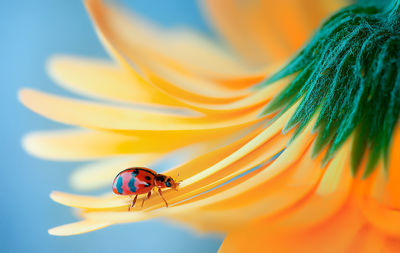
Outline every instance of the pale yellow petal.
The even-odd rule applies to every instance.
[[[115,158],[103,159],[96,162],[85,165],[76,169],[72,174],[70,180],[73,187],[78,190],[93,190],[108,187],[110,190],[110,184],[119,172],[126,168],[134,167],[149,167],[155,169],[151,166],[154,164],[162,164],[163,161],[173,159],[175,164],[179,164],[186,163],[191,160],[196,156],[199,156],[211,150],[209,149],[215,149],[215,143],[207,144],[202,144],[194,145],[177,150],[174,151],[167,154],[134,154]],[[170,175],[176,180],[180,180],[180,172],[175,170],[170,170],[163,173]]]
[[[83,213],[82,215],[87,219],[91,219],[99,221],[108,221],[106,222],[114,221],[111,223],[120,223],[135,222],[147,220],[152,218],[159,217],[158,211],[154,212],[155,213],[149,212],[143,212],[138,210],[127,212],[125,207],[123,210],[116,212],[104,211],[100,211]],[[140,203],[140,200],[137,201]]]
[[[135,63],[148,59],[183,72],[190,72],[202,76],[221,77],[228,76],[242,76],[253,75],[256,71],[241,64],[240,60],[236,58],[215,42],[208,39],[204,36],[191,30],[182,28],[168,29],[161,29],[142,18],[121,8],[107,4],[97,0],[87,0],[86,5],[91,16],[95,23],[98,30],[102,33],[106,40],[122,54],[126,56],[129,60]]]
[[[312,141],[308,133],[304,133],[299,139],[286,149],[281,156],[253,176],[242,182],[238,183],[234,181],[228,185],[223,186],[223,190],[214,192],[215,190],[194,198],[178,206],[164,211],[169,215],[177,217],[183,216],[186,222],[189,216],[196,224],[199,217],[206,217],[209,222],[202,224],[203,230],[206,226],[209,229],[229,229],[239,226],[247,221],[258,216],[271,216],[280,211],[293,205],[311,191],[319,180],[323,171],[319,169],[314,169],[321,163],[320,159],[311,159],[311,151],[308,147]],[[310,150],[305,154],[301,151],[305,149]]]
[[[194,143],[207,143],[211,146],[212,144],[217,145],[219,141],[223,141],[227,138],[234,139],[235,137],[231,135],[240,134],[229,130],[219,133],[212,131],[197,135],[194,131],[193,134],[177,134],[172,131],[167,131],[163,134],[138,134],[133,136],[120,134],[107,131],[102,131],[74,129],[61,130],[37,132],[28,134],[23,140],[23,147],[31,154],[46,159],[57,160],[76,161],[131,154],[143,154],[153,158]]]
[[[108,186],[109,190],[111,189],[111,183],[117,174],[124,169],[132,167],[147,167],[155,161],[160,158],[160,155],[148,154],[143,154],[141,155],[136,154],[132,155],[115,158],[107,159],[103,159],[99,161],[82,166],[78,168],[71,174],[70,181],[73,188],[78,190],[83,191],[93,190]]]
[[[159,104],[186,107],[196,110],[209,113],[221,112],[228,113],[232,113],[238,110],[244,110],[259,105],[265,104],[283,88],[291,80],[287,78],[259,90],[255,90],[242,99],[230,103],[217,105],[197,103],[195,101],[177,98],[173,98],[152,84],[144,80],[138,75],[134,75],[126,70],[109,63],[81,58],[75,57],[70,57],[60,56],[52,59],[49,64],[50,73],[61,85],[76,92],[91,96],[132,103],[144,103],[152,105],[157,105]],[[277,67],[271,68],[268,73],[276,71]],[[200,83],[196,86],[205,88],[204,83]],[[164,88],[169,91],[168,87]]]
[[[88,196],[79,195],[75,194],[71,194],[60,192],[55,191],[50,194],[50,198],[54,201],[61,204],[73,207],[82,208],[111,208],[123,206],[128,206],[130,202],[130,198],[126,196],[121,196],[109,195],[100,197]]]
[[[239,115],[235,118],[230,115],[228,119],[221,116],[195,116],[172,114],[163,113],[147,110],[141,110],[130,107],[114,106],[96,103],[63,98],[59,96],[51,95],[32,90],[25,89],[20,91],[19,97],[23,104],[35,112],[54,120],[67,124],[78,125],[83,127],[131,131],[142,131],[146,132],[157,131],[182,130],[192,131],[193,130],[214,130],[231,128],[241,128],[261,120],[263,118],[257,118],[257,112],[251,112]]]
[[[155,59],[151,57],[151,52],[141,49],[135,52],[134,57],[134,61],[126,55],[124,48],[131,50],[135,47],[129,42],[120,41],[114,42],[119,37],[114,34],[115,30],[110,28],[109,19],[106,18],[112,12],[112,7],[106,7],[106,5],[102,5],[100,1],[91,0],[86,2],[90,13],[95,21],[98,29],[99,35],[116,59],[134,75],[137,75],[134,69],[139,69],[143,75],[150,79],[153,84],[162,90],[175,97],[183,100],[209,104],[218,104],[230,102],[239,99],[248,93],[248,91],[237,91],[237,89],[230,89],[225,85],[219,85],[215,82],[202,79],[181,69],[182,65],[174,64],[169,61],[164,65],[162,60],[159,56]],[[119,11],[113,11],[118,13],[117,17],[113,18],[113,22],[122,19]],[[129,21],[125,21],[120,22],[124,24]],[[266,71],[262,69],[262,74]],[[261,75],[257,72],[256,76]],[[243,78],[242,74],[239,78]]]
[[[140,65],[145,75],[151,82],[162,90],[175,97],[186,100],[200,103],[219,104],[228,103],[242,98],[249,94],[249,90],[231,90],[224,86],[220,86],[213,82],[205,80],[189,75],[181,74],[164,66],[149,61],[148,63]]]
[[[208,105],[192,102],[184,102],[191,108],[195,110],[210,114],[230,115],[234,115],[240,113],[248,111],[259,111],[274,97],[285,87],[286,87],[292,79],[292,75],[288,77],[280,80],[270,85],[257,89],[252,90],[252,93],[243,98],[239,100],[228,103],[215,105],[212,104]]]
[[[247,170],[268,159],[283,149],[285,146],[289,136],[285,138],[277,138],[277,145],[265,145],[271,140],[273,144],[274,139],[282,129],[293,111],[293,108],[271,125],[264,130],[260,134],[258,130],[238,141],[222,148],[213,151],[165,173],[168,175],[175,175],[179,173],[180,177],[183,181],[180,186],[178,192],[169,190],[164,191],[165,198],[172,204],[203,191],[210,189],[216,185],[214,178],[221,178],[222,174],[225,177],[217,183],[222,184],[237,175]],[[79,198],[74,201],[74,195],[66,194],[61,196],[64,198],[54,198],[57,202],[74,207],[79,206],[82,208],[112,208],[125,206],[127,209],[128,198],[120,205],[112,199],[108,205],[108,198],[101,197],[96,200],[93,196],[93,204],[84,198],[84,202]],[[158,198],[152,198],[146,202],[146,208],[152,209],[163,206],[163,202]],[[244,162],[234,163],[244,157]],[[256,150],[259,146],[263,145],[263,149]],[[265,153],[266,149],[270,152]],[[256,137],[252,136],[257,133]]]
[[[62,56],[58,56],[51,58],[48,64],[48,69],[51,76],[62,86],[73,91],[89,96],[131,103],[138,103],[155,104],[175,106],[181,105],[181,103],[164,92],[147,82],[138,75],[133,75],[115,64],[98,60],[93,60],[80,57]]]
[[[61,236],[67,236],[80,234],[89,232],[103,228],[104,228],[113,224],[112,223],[95,221],[88,220],[85,220],[81,221],[56,227],[48,230],[48,233],[52,235]]]
[[[165,146],[162,142],[154,143],[151,138],[146,139],[142,135],[141,137],[121,135],[110,132],[75,129],[70,129],[66,130],[47,131],[31,133],[26,136],[23,141],[24,148],[31,154],[45,159],[74,161],[95,159],[105,157],[130,154],[139,153],[154,153],[152,154],[144,154],[145,159],[152,159],[160,154],[174,149],[181,146],[172,144]]]

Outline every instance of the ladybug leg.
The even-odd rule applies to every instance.
[[[145,201],[146,200],[148,200],[149,199],[151,195],[151,191],[149,191],[146,197],[147,198],[143,198],[141,207],[142,209]]]
[[[138,195],[135,195],[134,200],[133,198],[132,204],[128,207],[128,211],[132,210],[130,209],[133,208],[136,202]]]
[[[163,198],[162,192],[160,188],[158,188],[158,192],[160,196],[164,201],[166,205],[167,208],[168,206],[168,204],[164,197]]]

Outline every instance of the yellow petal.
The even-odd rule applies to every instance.
[[[165,155],[157,154],[136,154],[114,158],[101,160],[78,168],[72,173],[70,180],[73,187],[79,190],[92,190],[104,187],[110,187],[110,184],[117,174],[124,169],[135,166],[140,167],[148,167],[152,168],[152,164],[156,163],[158,164],[163,162],[163,159],[174,159],[174,163],[181,164],[191,160],[194,157],[210,151],[210,144],[204,144],[184,148]],[[172,170],[163,173],[171,176],[176,180],[180,180],[179,172]]]
[[[177,134],[172,131],[166,131],[163,135],[154,134],[150,135],[140,134],[133,136],[125,135],[104,131],[98,131],[75,129],[70,129],[66,130],[62,130],[38,132],[28,134],[23,141],[24,148],[31,154],[45,159],[58,160],[76,161],[131,154],[143,154],[153,158],[191,144],[198,143],[208,139],[207,145],[217,145],[219,139],[222,141],[226,138],[235,138],[231,135],[232,131],[228,130],[222,133],[210,131],[203,134]]]
[[[149,63],[140,65],[142,70],[152,83],[162,90],[175,97],[182,99],[199,103],[220,104],[231,102],[242,98],[249,94],[249,90],[231,90],[224,86],[218,86],[213,82],[199,79],[199,78],[188,75],[179,74],[179,73],[166,67],[158,65],[152,62],[147,62]]]
[[[192,102],[184,101],[187,105],[189,107],[195,110],[210,114],[215,113],[226,116],[227,115],[233,115],[251,110],[258,111],[262,108],[285,87],[286,87],[292,78],[292,76],[288,77],[278,81],[273,84],[266,86],[260,89],[254,89],[251,93],[239,100],[228,103],[215,105],[212,104],[208,105]]]
[[[81,221],[56,227],[48,230],[48,233],[52,235],[63,236],[67,236],[80,234],[89,232],[103,228],[112,225],[112,223],[87,220],[82,220],[84,221]]]
[[[311,149],[307,148],[312,140],[307,132],[287,148],[280,157],[279,157],[268,166],[261,168],[259,173],[242,182],[238,183],[234,181],[228,185],[221,187],[224,190],[218,191],[212,191],[194,198],[176,207],[165,210],[170,215],[178,216],[182,215],[187,222],[189,216],[196,222],[198,218],[203,216],[207,217],[208,222],[201,226],[216,229],[226,229],[239,226],[243,223],[257,216],[270,216],[294,204],[310,192],[318,181],[323,171],[319,167],[321,159],[315,160],[311,159]],[[300,150],[308,149],[306,155]],[[258,155],[262,156],[263,152]],[[197,213],[195,209],[199,209]]]
[[[169,95],[158,88],[142,79],[139,75],[134,75],[125,70],[111,64],[98,61],[75,57],[71,57],[59,56],[52,59],[49,64],[50,73],[60,84],[69,89],[86,95],[119,101],[134,103],[146,103],[152,105],[177,105],[208,113],[216,112],[233,113],[237,110],[242,110],[259,105],[265,104],[283,88],[287,85],[290,79],[284,79],[266,87],[260,90],[254,91],[242,99],[231,103],[218,105],[196,103],[193,101],[184,100],[179,102],[180,98],[173,98]],[[268,73],[273,72],[277,67],[269,69]],[[202,87],[205,85],[199,82],[198,86]]]
[[[261,149],[257,152],[246,158],[246,166],[240,163],[233,166],[237,160],[249,154],[258,147],[274,137],[279,133],[290,116],[293,112],[292,108],[260,134],[257,130],[240,140],[224,147],[210,152],[172,170],[166,172],[167,175],[173,175],[180,174],[180,179],[183,179],[178,192],[168,190],[164,192],[165,197],[171,204],[191,196],[205,190],[210,189],[215,186],[214,177],[219,178],[224,174],[224,179],[217,183],[222,183],[227,181],[240,173],[257,165],[260,161],[252,162],[256,158],[260,159],[260,153],[262,153],[261,160],[266,160],[281,150],[285,147],[288,136],[278,145],[274,148],[264,144],[265,149]],[[126,197],[124,202],[119,202],[120,199],[115,200],[102,197],[97,199],[93,197],[86,199],[88,197],[83,197],[83,202],[78,196],[67,194],[57,193],[54,198],[56,202],[66,205],[84,208],[110,208],[127,206],[129,202]],[[146,208],[153,209],[164,205],[162,201],[158,198],[152,198],[146,202]],[[248,141],[252,139],[254,134],[259,134],[249,145]],[[274,149],[268,154],[263,153],[267,148]],[[211,167],[199,176],[198,173],[204,171],[206,167]],[[106,203],[109,199],[111,203]],[[198,185],[194,185],[197,181]],[[188,180],[189,183],[184,183]]]
[[[112,181],[119,172],[126,168],[135,166],[140,167],[147,167],[160,157],[157,155],[147,154],[139,155],[136,154],[132,155],[115,158],[105,159],[77,168],[71,175],[70,181],[72,186],[76,189],[81,191],[85,191],[97,189],[104,187],[110,187]]]
[[[272,157],[284,149],[290,135],[284,136],[279,134],[288,119],[293,112],[294,107],[283,115],[275,122],[234,152],[223,159],[217,162],[208,168],[204,166],[199,168],[202,164],[201,160],[192,165],[196,167],[189,168],[193,175],[183,180],[179,188],[179,192],[171,191],[166,191],[164,195],[172,204],[194,196],[205,191],[209,190],[218,185],[222,184],[248,170],[262,163],[267,161]],[[149,210],[163,206],[162,202],[154,198],[148,201]],[[211,202],[217,200],[222,197],[219,195],[215,198],[209,198]],[[177,168],[176,171],[180,172],[185,173],[185,168]],[[171,207],[168,211],[174,212]],[[235,188],[235,190],[244,190]]]
[[[67,130],[62,130],[38,132],[28,134],[23,141],[24,148],[31,154],[45,159],[75,161],[92,159],[120,155],[139,153],[154,153],[152,154],[145,154],[143,158],[146,160],[151,160],[157,156],[157,153],[169,151],[180,146],[171,145],[167,147],[161,142],[156,144],[142,137],[130,136],[122,135],[109,132],[93,131],[77,129],[69,129]],[[133,157],[130,159],[136,159],[140,157]]]
[[[99,221],[106,221],[108,222],[112,221],[112,223],[120,223],[135,222],[142,221],[159,216],[159,214],[155,213],[138,211],[138,210],[127,212],[127,208],[125,207],[123,211],[115,212],[106,211],[104,212],[100,211],[96,212],[88,212],[83,214],[83,216],[87,219],[91,219]],[[139,204],[141,201],[138,200]]]
[[[182,72],[190,72],[199,75],[217,77],[253,75],[255,69],[247,68],[237,59],[215,43],[207,39],[199,33],[186,29],[161,29],[132,13],[128,13],[124,9],[109,5],[97,0],[87,0],[86,5],[90,15],[94,21],[99,32],[103,34],[105,40],[106,40],[122,54],[126,56],[130,61],[136,63],[147,59],[152,62],[156,62],[176,69]]]
[[[50,198],[54,201],[61,204],[73,207],[82,208],[111,208],[123,206],[129,206],[130,201],[129,197],[125,196],[121,196],[109,195],[101,197],[84,196],[75,194],[71,194],[60,192],[55,191],[50,194]]]
[[[135,66],[132,66],[132,57],[126,56],[128,51],[135,48],[132,42],[120,41],[119,34],[114,35],[115,29],[111,29],[109,26],[114,27],[110,23],[115,22],[119,22],[125,27],[128,20],[119,20],[124,16],[118,11],[113,11],[111,7],[107,7],[96,0],[91,0],[86,2],[90,13],[95,21],[101,38],[110,51],[120,63],[128,69],[133,75],[137,75],[134,69],[138,69],[149,78],[155,86],[175,97],[182,100],[209,104],[220,104],[234,101],[248,94],[248,91],[237,91],[237,89],[230,89],[225,85],[219,86],[217,83],[199,78],[196,76],[181,70],[182,66],[178,64],[179,68],[168,60],[166,64],[162,64],[163,60],[158,56],[152,59],[152,52],[148,52],[144,49],[140,49],[134,52]],[[113,14],[112,22],[107,17]],[[264,74],[265,69],[260,72]],[[239,78],[243,78],[242,74]]]
[[[157,104],[174,106],[181,105],[181,103],[166,93],[161,91],[141,78],[139,75],[133,75],[115,64],[110,63],[97,60],[91,60],[80,57],[62,56],[56,56],[51,59],[48,64],[48,69],[51,76],[60,84],[64,87],[73,91],[89,96],[131,103],[136,103]]]
[[[256,118],[257,112],[254,112],[227,119],[221,116],[217,117],[197,116],[182,115],[161,113],[147,110],[140,110],[129,107],[115,106],[63,98],[59,96],[51,95],[32,90],[25,89],[20,91],[19,97],[23,104],[37,113],[54,120],[67,124],[77,125],[85,127],[119,130],[143,131],[147,132],[156,131],[183,130],[205,130],[220,129],[224,128],[224,132],[229,127],[242,127],[261,120]]]
[[[341,149],[326,169],[322,178],[315,190],[311,193],[296,206],[294,208],[283,213],[278,216],[271,219],[271,226],[278,228],[282,230],[299,229],[310,227],[322,222],[335,215],[344,205],[348,199],[350,194],[352,183],[352,178],[349,166],[349,145],[347,145]],[[319,170],[323,170],[317,166],[313,169]]]

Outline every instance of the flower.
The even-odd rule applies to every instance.
[[[136,207],[133,212],[128,212],[130,198],[108,194],[96,197],[54,192],[50,196],[57,203],[78,208],[82,221],[54,228],[48,232],[57,235],[69,235],[87,232],[114,224],[163,217],[189,224],[201,230],[228,233],[220,252],[250,251],[255,252],[398,252],[400,248],[400,162],[394,151],[400,148],[400,131],[397,125],[399,114],[399,0],[383,7],[359,4],[341,10],[325,22],[310,42],[281,70],[276,72],[269,62],[281,62],[298,50],[323,18],[338,5],[324,11],[325,3],[311,0],[295,2],[259,1],[252,2],[206,1],[205,7],[221,33],[241,57],[233,55],[192,31],[184,30],[163,31],[115,6],[96,0],[87,0],[86,4],[101,39],[118,64],[113,64],[80,58],[56,57],[50,63],[50,73],[61,85],[84,95],[99,98],[101,102],[74,100],[27,89],[20,92],[20,99],[28,108],[53,120],[80,127],[76,129],[32,134],[26,137],[24,144],[28,151],[43,158],[61,160],[81,160],[98,158],[100,161],[81,168],[72,176],[72,184],[82,191],[110,185],[115,174],[126,167],[146,165],[175,150],[185,151],[186,162],[164,173],[182,180],[178,192],[167,190],[163,193],[171,207],[165,209],[163,199],[153,197],[146,201],[143,209]],[[309,5],[315,20],[299,8]]]

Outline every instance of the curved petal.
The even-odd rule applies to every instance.
[[[163,134],[138,134],[133,136],[114,133],[115,132],[77,129],[69,129],[65,130],[45,131],[31,133],[24,137],[23,142],[24,148],[31,154],[44,159],[58,160],[77,161],[131,154],[147,154],[148,157],[158,157],[166,153],[194,143],[202,143],[208,146],[216,145],[220,142],[224,141],[228,138],[233,140],[238,133],[227,130],[221,133],[212,131],[201,134],[195,133],[178,134],[171,131],[167,131]]]
[[[160,66],[166,66],[179,72],[192,74],[195,76],[201,76],[214,78],[237,76],[241,77],[246,76],[259,75],[260,71],[245,67],[233,56],[226,52],[215,43],[196,33],[187,29],[172,29],[165,31],[159,29],[145,20],[114,6],[109,5],[97,0],[87,0],[86,4],[88,11],[95,23],[96,27],[106,41],[108,45],[114,48],[126,58],[127,62],[134,63],[137,67],[140,63],[146,65],[148,61],[155,62]]]
[[[88,96],[117,101],[132,103],[139,103],[154,104],[174,106],[181,106],[182,104],[171,96],[150,84],[138,75],[133,75],[115,64],[110,63],[97,60],[86,59],[81,57],[61,56],[56,56],[51,58],[48,64],[48,70],[52,78],[59,84],[68,89]]]
[[[225,239],[219,251],[220,252],[287,252],[312,253],[327,252],[325,253],[348,252],[348,250],[365,223],[357,211],[353,208],[346,206],[332,218],[327,220],[318,226],[310,227],[306,230],[281,232],[270,229],[269,224],[270,220],[256,220],[247,225],[229,233]]]
[[[120,196],[110,195],[103,196],[101,197],[85,196],[74,194],[70,194],[61,192],[53,191],[50,195],[51,199],[56,202],[73,207],[82,208],[87,208],[88,206],[92,208],[110,208],[129,205],[129,198]]]
[[[88,220],[84,220],[82,221],[81,221],[56,227],[48,230],[48,233],[52,235],[63,236],[67,236],[80,234],[89,232],[103,228],[112,225],[111,223],[95,221]]]
[[[179,172],[183,181],[180,185],[178,192],[174,191],[165,191],[165,198],[169,200],[171,204],[212,188],[217,185],[223,183],[258,164],[282,150],[285,146],[289,136],[285,138],[277,138],[275,147],[266,145],[270,141],[274,141],[274,137],[279,136],[279,132],[283,129],[285,123],[293,112],[293,108],[287,112],[279,119],[260,133],[257,131],[234,143],[208,153],[172,170],[166,172],[165,175],[173,175]],[[122,205],[106,204],[102,207],[96,205],[91,205],[89,201],[86,206],[80,207],[89,209],[98,208],[121,207],[125,206],[125,211],[129,201],[126,197],[126,204]],[[63,198],[56,198],[56,202],[67,205],[74,206],[80,205],[80,200],[75,205],[73,195],[66,195],[71,197],[66,200]],[[163,206],[163,202],[158,199],[152,198],[146,202],[149,209],[154,209],[160,206]],[[225,178],[216,183],[214,178],[221,178],[222,174]],[[107,202],[107,199],[98,198],[99,204],[103,201]],[[269,149],[270,156],[264,152]],[[245,157],[244,164],[239,161]],[[257,149],[262,145],[265,149]],[[260,161],[253,161],[256,157]],[[264,153],[264,157],[259,155]]]
[[[205,143],[183,148],[167,154],[134,154],[115,158],[103,159],[83,166],[76,169],[72,174],[70,180],[71,184],[75,189],[82,190],[92,190],[106,187],[110,187],[110,183],[122,169],[129,168],[133,166],[142,167],[148,167],[155,169],[152,164],[159,165],[171,160],[172,158],[174,164],[179,164],[186,163],[191,160],[196,156],[198,156],[210,151],[210,145],[213,150],[216,144],[212,143]],[[171,176],[176,180],[180,180],[180,176],[179,172],[175,173],[174,171],[168,171],[163,173],[165,173]]]
[[[234,56],[225,50],[214,41],[211,41],[204,36],[188,29],[181,28],[169,29],[170,30],[161,29],[132,13],[128,13],[124,9],[104,3],[98,0],[86,0],[86,4],[88,11],[96,25],[96,27],[103,35],[106,40],[122,54],[127,57],[128,61],[136,64],[147,59],[183,73],[191,73],[197,76],[212,77],[224,77],[258,75],[259,71],[249,68],[244,65]]]
[[[320,166],[322,155],[317,159],[311,159],[311,148],[303,155],[301,151],[291,152],[290,147],[272,164],[261,169],[266,171],[274,169],[274,164],[282,160],[294,159],[295,153],[299,154],[300,158],[275,178],[265,180],[263,184],[250,189],[240,194],[230,196],[229,192],[233,189],[246,189],[245,184],[252,186],[254,181],[248,178],[242,181],[236,180],[215,190],[201,195],[182,203],[182,208],[172,208],[165,211],[169,217],[175,219],[189,223],[202,230],[212,230],[225,231],[239,227],[248,220],[257,217],[270,217],[269,227],[281,230],[306,228],[322,222],[335,214],[344,204],[347,200],[350,192],[352,180],[349,167],[349,145],[346,144],[324,171]],[[257,179],[262,177],[262,171],[250,176]],[[221,196],[220,200],[211,205],[215,197]],[[306,147],[305,143],[297,143],[298,148]],[[290,145],[296,146],[296,142]],[[323,173],[322,178],[319,176]]]
[[[400,157],[396,153],[400,148],[400,128],[398,126],[392,139],[391,154],[388,164],[388,171],[385,170],[382,164],[377,168],[375,174],[362,183],[364,184],[364,191],[359,200],[360,209],[362,210],[365,216],[372,225],[386,234],[397,237],[400,237],[400,191],[399,187],[400,179]]]
[[[213,117],[201,116],[194,116],[162,113],[146,110],[140,110],[129,107],[115,106],[110,106],[102,104],[63,98],[59,96],[51,95],[32,90],[25,89],[20,91],[19,97],[24,105],[37,113],[54,120],[67,124],[77,125],[85,127],[101,129],[128,131],[143,131],[147,132],[156,131],[176,131],[181,130],[183,131],[204,130],[210,131],[219,129],[225,131],[229,128],[238,128],[255,123],[263,118],[257,118],[257,112],[251,112],[243,115],[239,115],[235,118],[228,114],[226,119],[221,115]]]
[[[227,0],[219,1],[208,0],[204,2],[204,8],[218,30],[233,47],[243,55],[248,61],[259,65],[263,65],[277,60],[280,61],[289,57],[306,41],[313,31],[327,15],[329,13],[344,5],[346,1],[326,1],[312,0],[290,1],[255,0],[245,1],[231,1]]]
[[[158,146],[153,142],[148,142],[142,137],[121,135],[110,132],[94,131],[75,129],[69,129],[67,130],[62,130],[38,132],[29,134],[24,138],[23,143],[24,148],[31,154],[45,159],[74,161],[95,159],[103,157],[139,153],[154,153],[146,155],[149,157],[156,157],[156,153],[169,151],[179,146],[175,146],[163,145],[161,141]],[[151,141],[151,137],[146,139]]]
[[[302,229],[319,224],[333,216],[342,208],[348,200],[351,192],[352,180],[349,165],[349,145],[345,145],[330,163],[325,170],[322,178],[319,182],[318,186],[303,199],[289,210],[271,218],[271,227],[282,230],[297,230]],[[319,169],[318,166],[314,169]]]
[[[371,189],[371,196],[377,201],[386,206],[390,209],[399,210],[400,212],[400,186],[399,188],[400,180],[400,156],[396,154],[400,148],[400,127],[397,128],[392,138],[392,143],[390,151],[390,155],[388,163],[388,172],[383,167],[383,165],[380,169],[377,169],[378,172]]]
[[[400,239],[397,237],[392,237],[388,236],[384,238],[383,244],[383,248],[382,252],[394,253],[399,252],[400,252]]]
[[[146,167],[151,164],[155,161],[161,156],[152,154],[145,154],[139,155],[135,154],[133,155],[126,156],[115,158],[107,159],[103,159],[99,161],[82,166],[78,168],[71,174],[70,181],[73,188],[79,190],[85,191],[92,190],[108,186],[110,188],[110,183],[121,170],[127,168],[134,166],[141,167]]]
[[[400,210],[391,209],[381,205],[378,205],[375,201],[369,200],[364,200],[361,209],[363,213],[369,222],[376,228],[382,231],[386,234],[391,236],[400,237]]]
[[[142,78],[112,64],[99,61],[73,57],[58,56],[53,58],[49,64],[49,70],[54,79],[63,86],[74,91],[89,96],[102,98],[114,101],[118,101],[132,103],[143,103],[151,105],[162,105],[186,107],[191,109],[208,113],[237,113],[238,110],[245,110],[252,107],[264,105],[284,87],[291,80],[287,78],[265,87],[259,90],[254,90],[246,96],[239,100],[224,104],[204,104],[172,97],[168,94]],[[272,67],[268,73],[273,72]],[[199,88],[204,85],[198,84]]]

